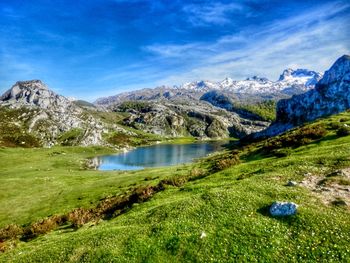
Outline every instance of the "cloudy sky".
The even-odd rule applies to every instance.
[[[163,85],[178,85],[185,82],[204,79],[217,81],[229,77],[241,80],[253,75],[266,76],[274,81],[285,68],[307,68],[323,72],[341,55],[350,53],[350,4],[349,0],[337,1],[308,0],[298,1],[246,1],[134,0],[10,0],[0,0],[0,92],[7,90],[18,80],[41,79],[58,93],[91,101],[101,96],[112,95],[124,91]]]

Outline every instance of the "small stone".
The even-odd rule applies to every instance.
[[[286,186],[293,187],[297,186],[299,184],[297,182],[293,181],[291,181],[291,180],[287,182]]]
[[[269,211],[272,216],[282,217],[287,216],[295,215],[296,214],[298,205],[292,202],[279,202],[275,201],[270,207]]]
[[[308,172],[309,173],[304,173],[303,176],[307,177],[312,175],[312,173]]]

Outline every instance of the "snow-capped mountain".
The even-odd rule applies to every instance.
[[[289,97],[296,94],[300,94],[313,88],[317,81],[323,77],[321,73],[304,69],[299,69],[295,70],[289,69],[285,69],[277,81],[272,81],[266,78],[255,76],[242,80],[234,80],[230,78],[225,78],[224,80],[217,82],[206,80],[189,82],[179,86],[163,86],[152,89],[145,89],[117,94],[119,95],[97,99],[94,104],[107,105],[118,103],[129,100],[158,100],[162,99],[171,100],[199,100],[205,93],[213,91],[220,91],[231,97],[235,97],[239,100],[243,101],[250,100],[256,101],[270,99],[276,100]]]
[[[217,89],[217,83],[209,81],[203,81],[203,80],[201,81],[189,82],[184,84],[179,87],[180,89],[195,90],[206,90]]]
[[[282,74],[280,75],[279,80],[280,81],[290,84],[292,83],[297,84],[301,84],[307,86],[313,86],[322,78],[322,74],[314,71],[312,71],[305,69],[300,69],[294,70],[289,68],[285,70],[284,70]]]
[[[180,89],[202,91],[216,90],[229,91],[235,93],[255,94],[268,93],[277,93],[275,92],[290,94],[302,92],[312,89],[317,82],[322,78],[322,74],[317,72],[304,69],[299,69],[295,70],[286,68],[280,76],[279,80],[275,81],[268,80],[267,78],[255,76],[242,80],[237,81],[230,78],[226,78],[220,82],[202,81],[198,81],[186,83],[176,88]]]

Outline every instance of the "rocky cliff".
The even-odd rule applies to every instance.
[[[315,88],[303,94],[293,96],[292,98],[280,100],[277,105],[277,109],[276,122],[271,125],[268,129],[256,135],[256,137],[267,136],[272,136],[278,134],[303,123],[314,120],[318,118],[338,113],[350,109],[350,56],[344,55],[338,59],[324,75],[322,79],[316,84]]]
[[[350,56],[344,55],[337,60],[328,71],[326,71],[322,79],[316,84],[315,89],[309,91],[303,94],[294,96],[290,99],[278,101],[277,109],[277,122],[290,123],[297,125],[307,121],[315,120],[320,117],[338,113],[350,108]]]

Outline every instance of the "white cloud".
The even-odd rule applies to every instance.
[[[211,24],[218,25],[224,25],[232,22],[228,15],[234,12],[239,12],[241,13],[246,12],[246,6],[238,3],[233,3],[225,4],[216,2],[212,3],[208,2],[210,3],[191,4],[184,6],[183,10],[187,17],[188,22],[189,22],[194,26],[203,26]]]
[[[220,80],[227,76],[239,79],[252,75],[266,76],[274,80],[287,67],[296,67],[307,68],[323,72],[340,56],[350,52],[350,33],[348,29],[349,16],[336,16],[341,12],[350,9],[350,4],[333,3],[321,6],[311,12],[302,13],[294,17],[280,20],[270,24],[252,28],[238,34],[223,36],[214,42],[208,43],[201,42],[182,45],[152,45],[145,49],[157,55],[157,59],[165,61],[175,58],[186,63],[191,60],[190,68],[182,69],[158,81],[158,85],[163,84],[171,85],[201,79]]]

